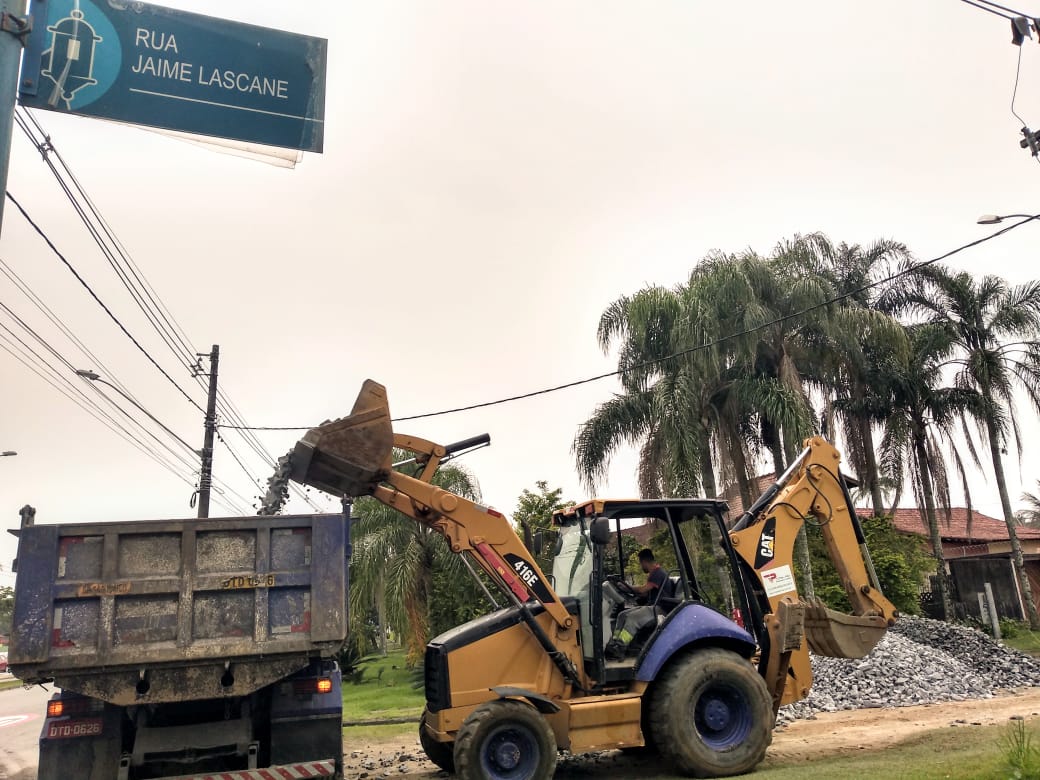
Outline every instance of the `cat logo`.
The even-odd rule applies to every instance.
[[[772,559],[774,555],[774,537],[770,534],[763,533],[760,542],[760,548],[759,553],[762,558],[767,559]]]
[[[754,566],[756,570],[760,570],[772,563],[775,555],[776,523],[775,518],[770,517],[764,522],[757,549],[756,548],[755,562]]]

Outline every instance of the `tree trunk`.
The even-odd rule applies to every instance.
[[[738,437],[734,436],[734,445],[731,449],[731,456],[733,460],[733,465],[738,487],[744,510],[748,509],[752,504],[756,496],[752,495],[746,459],[743,450],[743,446]]]
[[[377,583],[375,596],[376,602],[378,641],[378,647],[381,654],[384,658],[388,655],[386,625],[386,608],[385,581],[381,576]]]
[[[863,445],[866,470],[866,476],[870,493],[872,510],[875,516],[881,516],[885,514],[884,500],[881,489],[876,456],[874,448],[872,423],[868,420],[860,420],[861,440]]]
[[[414,668],[423,662],[430,631],[430,603],[433,591],[433,561],[431,553],[424,543],[428,544],[429,540],[425,539],[418,542],[424,546],[421,552],[422,559],[414,588],[410,588],[405,600],[405,607],[410,625],[409,636],[407,646],[406,663],[409,668]]]
[[[942,615],[942,619],[950,620],[953,615],[953,606],[949,586],[939,526],[934,499],[932,483],[923,436],[914,435],[915,456],[919,472],[926,511],[926,517],[934,556],[937,562],[936,573],[940,596]]]
[[[992,418],[987,417],[987,428],[995,475],[1012,551],[1012,560],[1015,573],[1018,579],[1028,621],[1032,630],[1040,630],[1040,621],[1029,581],[1010,503],[1002,462],[998,434]]]
[[[718,571],[724,600],[731,611],[736,605],[733,590],[733,577],[736,573],[731,571],[731,564],[724,552],[724,546],[722,542],[722,531],[715,522],[709,522],[710,534],[714,561]],[[706,497],[712,498],[717,497],[717,485],[711,461],[711,447],[706,443],[702,449],[701,456],[701,481]]]
[[[712,464],[712,454],[706,429],[705,434],[705,443],[701,446],[700,461],[701,483],[705,497],[714,499],[719,497],[718,492],[717,484]]]

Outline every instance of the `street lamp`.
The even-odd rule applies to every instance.
[[[197,456],[201,456],[201,451],[195,449],[155,417],[131,397],[118,387],[104,379],[94,371],[81,369],[76,369],[75,374],[93,382],[99,382],[106,385],[114,390],[125,399],[132,404],[168,434],[176,440],[190,452]]]
[[[1040,215],[1018,214],[997,215],[989,214],[985,214],[977,217],[977,224],[984,225],[1000,224],[1003,220],[1012,218],[1037,219]]]
[[[0,457],[15,456],[19,453],[15,452],[17,451],[7,450],[6,451],[0,452]]]

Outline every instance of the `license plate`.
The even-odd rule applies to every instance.
[[[70,721],[53,722],[49,724],[47,736],[49,739],[94,736],[102,734],[102,718],[93,718]]]

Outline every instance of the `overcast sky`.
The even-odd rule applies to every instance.
[[[305,426],[347,413],[366,376],[386,384],[394,416],[418,414],[512,395],[612,370],[617,360],[598,350],[594,329],[609,302],[648,284],[674,285],[711,249],[769,251],[778,240],[816,229],[847,243],[896,238],[923,260],[985,235],[978,214],[1039,212],[1040,165],[1017,145],[1020,123],[1009,110],[1017,56],[1007,22],[956,0],[833,2],[569,2],[489,3],[484,0],[348,3],[317,0],[290,5],[262,0],[170,0],[169,6],[329,38],[325,149],[289,171],[220,154],[135,128],[44,112],[34,114],[195,347],[221,346],[220,386],[251,425]],[[143,455],[0,349],[0,448],[20,453],[0,460],[0,527],[16,527],[19,506],[34,505],[39,523],[193,516],[190,486]],[[6,277],[0,276],[0,298],[74,365],[122,382],[157,418],[194,446],[202,446],[202,416],[146,361],[8,202],[0,256],[109,368],[106,374],[44,318]],[[489,431],[494,445],[467,457],[489,504],[511,512],[521,491],[543,478],[570,498],[582,498],[570,448],[577,426],[618,387],[609,379],[530,400],[400,425],[398,430],[445,442]],[[34,148],[16,130],[8,188],[127,327],[201,405],[205,395],[154,335],[81,225]],[[1016,283],[1033,279],[1040,226],[1028,225],[950,261],[976,274],[997,273]],[[1017,109],[1025,121],[1040,127],[1040,46],[1024,46]],[[215,474],[250,502],[260,492],[222,446],[217,446]],[[635,496],[634,455],[619,455],[600,495]],[[1036,484],[1040,457],[1028,448],[1021,469],[1011,464],[1013,498]],[[271,471],[237,435],[223,433],[253,475],[264,481]],[[996,490],[981,473],[973,481],[977,506],[999,516]],[[298,433],[258,433],[275,457],[290,449]],[[1040,435],[1035,413],[1023,406],[1018,419],[1032,442]],[[4,536],[0,558],[6,569],[14,553],[14,539]],[[0,323],[24,334],[0,311]]]

